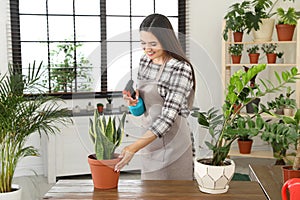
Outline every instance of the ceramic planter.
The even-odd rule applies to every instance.
[[[22,200],[22,189],[19,185],[13,184],[12,185],[13,191],[11,192],[4,193],[0,193],[0,199],[3,200],[1,199],[6,200]]]
[[[262,19],[261,18],[262,22],[260,25],[259,30],[255,31],[254,30],[252,31],[255,43],[256,42],[262,42],[271,41],[272,39],[272,35],[273,35],[275,19],[267,18],[269,19]]]
[[[114,170],[115,166],[120,160],[121,159],[116,156],[118,155],[115,155],[115,159],[109,160],[96,160],[95,158],[95,154],[88,156],[88,162],[90,166],[94,187],[100,189],[106,189],[117,188],[120,172],[115,172]]]
[[[283,108],[283,114],[286,116],[293,116],[293,109],[291,108]]]
[[[284,183],[288,180],[294,178],[300,178],[300,170],[294,170],[293,171],[292,166],[282,166],[283,174],[283,183]]]
[[[283,24],[277,24],[276,26],[278,41],[292,41],[294,33],[295,27],[295,25]]]
[[[253,141],[254,140],[244,140],[238,139],[237,143],[238,141],[239,152],[242,154],[250,154],[251,152]]]
[[[234,174],[235,170],[235,163],[230,159],[226,159],[226,160],[229,164],[230,165],[219,166],[215,166],[203,164],[202,165],[201,160],[206,160],[204,159],[195,159],[194,162],[194,174],[198,184],[200,191],[205,193],[216,194],[226,193],[228,191],[229,187],[229,183],[231,180]]]

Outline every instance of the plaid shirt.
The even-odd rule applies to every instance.
[[[158,118],[149,128],[153,133],[159,137],[163,136],[170,128],[173,124],[178,115],[185,117],[189,116],[188,101],[188,97],[193,87],[192,69],[190,65],[182,61],[179,61],[173,58],[167,62],[165,67],[158,82],[158,92],[164,100],[162,111]],[[151,60],[145,55],[140,58],[140,65],[138,73],[138,80],[155,80],[161,66],[153,63],[152,64]]]

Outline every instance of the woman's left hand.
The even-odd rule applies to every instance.
[[[119,156],[119,158],[122,158],[120,162],[116,164],[115,169],[113,169],[117,172],[118,172],[126,165],[130,162],[133,157],[135,153],[130,151],[129,148],[129,146],[128,146],[124,148]]]

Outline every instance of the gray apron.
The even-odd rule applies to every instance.
[[[191,132],[186,118],[178,115],[175,122],[167,133],[160,138],[156,138],[155,140],[140,151],[142,162],[142,172],[141,179],[146,180],[192,180],[193,172],[193,160],[191,136]],[[158,82],[165,66],[163,64],[155,80],[150,80],[138,81],[138,88],[140,96],[143,98],[146,110],[142,117],[142,126],[146,131],[158,117],[161,114],[164,100],[158,93]]]

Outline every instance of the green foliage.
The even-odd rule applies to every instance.
[[[264,128],[264,123],[261,117],[259,117],[254,120],[248,116],[244,117],[238,114],[238,112],[234,112],[234,106],[238,101],[242,106],[238,111],[240,110],[257,98],[261,98],[267,94],[279,91],[284,88],[287,83],[295,82],[298,75],[297,68],[293,68],[289,71],[282,72],[281,78],[275,71],[275,76],[277,80],[277,85],[274,85],[271,81],[260,79],[260,85],[262,86],[256,88],[257,92],[254,92],[252,87],[248,84],[251,79],[266,68],[266,64],[259,64],[250,68],[246,71],[240,70],[234,73],[230,78],[225,99],[223,106],[223,111],[220,115],[217,109],[212,108],[205,112],[193,111],[192,116],[197,118],[200,125],[208,130],[213,139],[211,142],[205,141],[208,148],[213,151],[212,165],[218,166],[222,165],[229,152],[231,144],[238,138],[246,133],[246,129],[250,130],[250,137],[257,135],[260,130]],[[251,93],[251,97],[247,97]]]
[[[285,10],[282,8],[278,8],[277,10],[277,14],[279,18],[278,24],[282,24],[297,25],[297,21],[300,17],[297,13],[296,14],[295,8],[291,7],[289,7],[287,11],[283,11]]]
[[[36,95],[31,98],[23,93],[25,91],[30,91],[37,90],[38,83],[41,76],[41,71],[42,63],[37,67],[34,62],[33,65],[29,65],[28,75],[25,75],[18,74],[13,71],[13,66],[10,65],[8,73],[1,76],[0,80],[0,163],[0,193],[9,192],[11,191],[12,180],[17,165],[20,160],[28,156],[38,156],[39,154],[37,149],[33,146],[26,145],[27,140],[33,133],[42,134],[54,134],[60,131],[57,125],[69,123],[72,121],[66,108],[60,108],[60,104],[61,100],[57,98],[45,96],[41,91]]]
[[[223,35],[224,40],[228,41],[228,34],[229,30],[232,30],[234,32],[243,32],[247,29],[247,25],[245,19],[245,13],[250,7],[250,3],[249,1],[245,1],[241,3],[236,3],[230,6],[229,9],[230,9],[224,18],[226,21],[226,25],[224,30]]]
[[[228,48],[229,53],[232,55],[242,55],[243,49],[243,44],[231,44]]]
[[[79,48],[83,45],[79,43],[74,44],[72,43],[63,43],[56,46],[56,49],[53,49],[50,53],[51,62],[50,67],[50,81],[51,91],[56,92],[73,92],[75,89],[75,80],[76,82],[78,91],[90,91],[91,89],[92,76],[91,73],[92,67],[89,61],[83,54],[79,52]],[[45,80],[44,85],[48,84]]]
[[[94,144],[95,149],[96,157],[99,160],[103,160],[110,159],[114,158],[114,153],[116,148],[120,145],[124,131],[124,125],[126,114],[124,113],[120,121],[119,117],[118,120],[118,124],[116,121],[116,117],[113,117],[109,116],[107,120],[104,116],[100,115],[98,111],[95,110],[94,115],[94,120],[93,122],[90,118],[89,127],[89,133],[92,140]]]
[[[282,58],[284,54],[284,52],[282,50],[281,52],[277,52],[277,56],[278,58]]]
[[[250,54],[254,54],[258,53],[259,49],[259,46],[258,45],[254,45],[250,47],[247,49],[248,54],[249,53]]]
[[[271,43],[267,44],[263,44],[261,48],[262,51],[266,54],[272,53],[276,53],[276,50],[278,46],[276,43]]]

